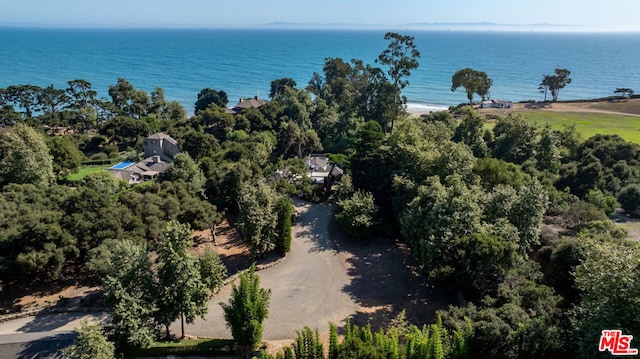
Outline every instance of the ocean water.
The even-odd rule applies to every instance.
[[[241,97],[268,96],[271,81],[284,77],[294,78],[300,87],[305,87],[315,71],[321,74],[325,58],[359,59],[373,65],[379,53],[386,49],[388,43],[384,39],[384,31],[324,30],[104,30],[13,29],[0,29],[0,87],[21,84],[66,88],[66,82],[75,78],[90,81],[100,97],[107,97],[108,86],[115,84],[119,77],[125,78],[136,87],[150,92],[156,87],[162,87],[168,100],[180,101],[191,113],[199,90],[207,87],[226,91],[232,105]],[[610,96],[617,87],[628,87],[640,92],[640,33],[575,33],[412,31],[397,31],[415,37],[415,43],[421,54],[419,67],[409,78],[410,84],[403,92],[412,107],[438,108],[465,102],[467,97],[462,89],[451,92],[451,76],[458,70],[467,67],[486,72],[493,81],[491,97],[515,101],[544,99],[537,89],[544,74],[552,74],[555,68],[568,68],[573,82],[560,92],[560,100],[585,99]]]

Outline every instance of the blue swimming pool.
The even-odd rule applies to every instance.
[[[115,165],[110,168],[111,169],[121,170],[126,168],[136,163],[134,162],[121,162]]]

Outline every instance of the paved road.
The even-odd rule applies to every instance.
[[[43,314],[25,317],[6,322],[0,323],[0,358],[60,358],[59,350],[72,344],[76,336],[74,329],[80,326],[80,322],[85,319],[91,322],[103,322],[106,318],[105,313],[60,313],[56,314]]]
[[[263,339],[268,340],[286,339],[295,336],[294,332],[306,326],[324,331],[328,330],[329,320],[337,324],[357,311],[358,305],[344,289],[348,286],[351,280],[347,273],[347,264],[345,256],[338,252],[329,236],[329,227],[332,216],[332,207],[328,204],[311,204],[301,201],[295,201],[299,215],[292,230],[292,242],[291,251],[280,264],[258,272],[262,288],[270,288],[272,292],[269,310],[269,318],[265,320],[264,326]],[[231,285],[227,285],[209,302],[209,312],[205,320],[197,319],[194,324],[184,326],[186,334],[195,336],[232,337],[227,327],[219,301],[227,302],[231,292]],[[180,323],[175,323],[171,328],[173,333],[180,333]]]

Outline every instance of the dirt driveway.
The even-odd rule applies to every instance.
[[[431,323],[435,309],[446,308],[453,298],[442,294],[425,284],[411,256],[395,244],[384,240],[375,240],[365,243],[356,241],[341,235],[332,219],[333,206],[326,204],[312,204],[297,199],[295,203],[299,216],[294,225],[291,251],[280,264],[258,272],[262,287],[272,290],[268,319],[264,323],[263,339],[268,340],[281,340],[295,337],[295,331],[307,326],[326,332],[330,321],[340,326],[348,316],[353,322],[362,325],[370,321],[375,328],[397,315],[402,309],[406,309],[408,318],[417,323]],[[205,320],[197,319],[194,324],[185,326],[187,335],[206,337],[231,337],[230,331],[226,327],[219,301],[227,302],[231,291],[231,285],[227,285],[209,302],[209,312]],[[177,322],[172,328],[173,333],[179,333],[179,326]]]

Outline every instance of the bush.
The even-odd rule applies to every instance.
[[[291,200],[287,197],[281,196],[276,203],[276,209],[278,217],[278,220],[276,228],[276,245],[275,249],[283,255],[290,251],[291,243],[291,233],[293,210]]]
[[[585,197],[585,201],[594,205],[602,210],[609,216],[614,216],[617,205],[617,201],[615,197],[605,194],[598,189],[593,189],[588,191]]]
[[[621,190],[619,194],[618,199],[623,209],[630,215],[636,217],[640,217],[640,184],[632,184],[625,187]]]
[[[348,233],[360,237],[369,234],[373,228],[377,225],[377,213],[378,209],[374,202],[373,196],[370,192],[356,191],[352,197],[340,200],[337,202],[339,209],[335,216],[338,222]]]
[[[106,153],[102,152],[99,152],[90,156],[90,160],[95,161],[106,161],[111,162],[109,161],[109,157]]]

